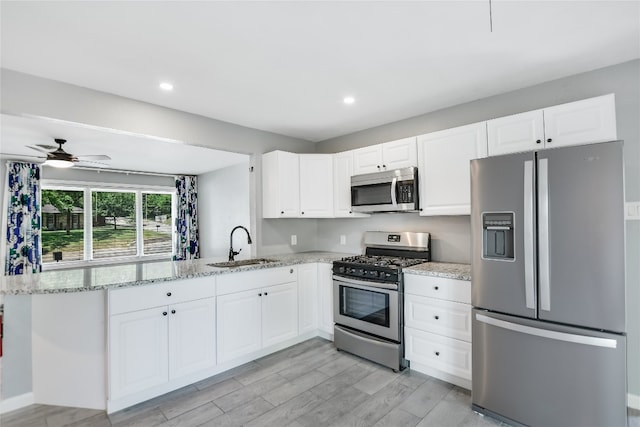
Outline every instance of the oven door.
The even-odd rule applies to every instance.
[[[371,282],[342,277],[333,275],[334,295],[334,319],[335,323],[394,341],[400,342],[399,303],[397,285],[393,284]]]

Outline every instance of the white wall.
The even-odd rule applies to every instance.
[[[229,248],[229,238],[231,230],[237,225],[245,226],[251,233],[250,205],[249,158],[247,162],[204,174],[198,176],[198,207],[201,257],[221,257],[227,259]],[[247,244],[246,233],[242,230],[237,230],[234,234],[233,246],[235,251],[242,250],[236,259],[243,259],[251,257],[252,247]]]

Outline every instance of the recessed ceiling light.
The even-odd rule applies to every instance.
[[[163,90],[165,91],[169,91],[173,90],[173,86],[172,84],[167,82],[162,82],[164,83],[160,83],[159,87]]]
[[[355,98],[351,96],[348,96],[343,99],[343,102],[348,105],[353,104],[355,102]]]

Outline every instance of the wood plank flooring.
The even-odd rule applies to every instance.
[[[331,342],[318,338],[314,338],[298,345],[173,392],[110,415],[102,411],[43,405],[35,405],[0,416],[0,427],[55,427],[72,426],[105,427],[249,426],[290,427],[313,426],[367,426],[472,427],[507,426],[499,421],[476,414],[470,409],[471,399],[469,391],[407,369],[398,375],[388,369],[346,353],[336,351]],[[629,427],[640,427],[640,411],[630,411]]]

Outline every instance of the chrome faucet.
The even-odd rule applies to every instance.
[[[239,254],[242,249],[239,249],[236,253],[233,249],[233,235],[234,231],[238,229],[242,229],[246,232],[247,236],[247,242],[248,244],[252,244],[252,240],[248,230],[243,226],[240,226],[240,225],[233,228],[230,234],[230,245],[228,261],[234,261],[234,257]]]

